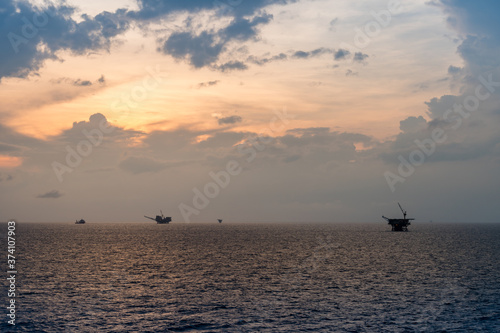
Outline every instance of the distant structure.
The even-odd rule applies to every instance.
[[[161,210],[160,209],[161,215],[156,215],[156,217],[154,218],[146,216],[143,216],[149,219],[153,220],[157,222],[157,224],[167,224],[172,221],[171,217],[164,217],[164,216]]]
[[[398,204],[398,205],[401,210],[403,214],[403,219],[391,219],[384,216],[381,217],[388,221],[388,224],[392,226],[392,231],[408,231],[408,230],[407,226],[411,224],[410,221],[416,219],[412,218],[406,218],[407,212],[403,209],[399,203]]]
[[[76,220],[75,224],[84,224],[87,222],[83,219],[79,219],[81,220]]]
[[[223,220],[221,219],[217,219],[219,223],[222,223]]]

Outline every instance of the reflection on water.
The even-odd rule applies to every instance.
[[[385,224],[322,225],[318,224],[174,224],[168,225],[146,224],[18,224],[18,306],[17,331],[74,332],[158,332],[162,331],[249,332],[292,332],[304,331],[345,332],[374,332],[499,331],[500,290],[500,225],[414,225],[409,233],[389,233]],[[6,321],[2,321],[2,331],[7,329]],[[6,229],[2,223],[2,240]]]

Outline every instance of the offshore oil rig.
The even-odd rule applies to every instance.
[[[398,205],[401,210],[403,214],[403,219],[391,219],[384,216],[381,217],[388,221],[388,224],[392,226],[392,231],[408,231],[408,230],[407,226],[411,224],[410,221],[416,219],[412,218],[406,218],[407,212],[403,209],[399,203],[398,204]]]
[[[156,217],[154,218],[146,216],[143,216],[149,219],[153,220],[157,222],[157,224],[167,224],[172,221],[171,217],[164,217],[164,216],[161,210],[160,209],[161,217],[160,215],[156,215]]]

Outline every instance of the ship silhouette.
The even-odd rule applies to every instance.
[[[76,220],[75,224],[84,224],[87,222],[83,219],[79,219],[81,220]]]
[[[222,223],[223,220],[221,219],[217,219],[219,223]]]
[[[171,217],[164,217],[164,216],[161,210],[160,209],[161,217],[160,215],[156,215],[156,217],[154,218],[146,216],[143,216],[149,219],[153,220],[157,222],[157,224],[167,224],[172,221]]]
[[[398,205],[401,210],[403,214],[403,219],[391,219],[384,216],[381,217],[388,221],[388,224],[392,226],[392,231],[408,231],[408,230],[407,226],[411,224],[410,221],[416,219],[412,218],[406,218],[407,212],[403,209],[399,203],[398,204]]]

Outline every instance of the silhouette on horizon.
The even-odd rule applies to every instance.
[[[221,224],[223,220],[221,219],[217,219],[220,225],[220,222]]]
[[[411,224],[410,221],[416,219],[412,218],[406,218],[407,212],[403,209],[399,203],[398,204],[398,205],[403,214],[403,219],[391,219],[384,216],[382,216],[392,227],[392,231],[408,231],[408,230],[407,226]]]
[[[87,222],[83,219],[79,219],[81,220],[76,220],[75,224],[84,224]]]
[[[149,219],[153,220],[157,222],[157,224],[167,224],[172,221],[171,217],[164,217],[164,216],[161,210],[160,209],[161,217],[160,215],[156,215],[156,217],[154,218],[146,216],[143,216]]]

